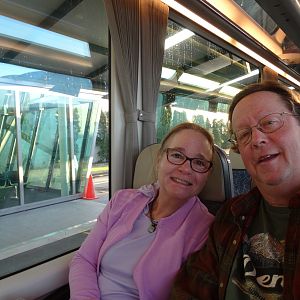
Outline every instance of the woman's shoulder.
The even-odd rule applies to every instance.
[[[115,191],[114,197],[117,198],[122,196],[133,197],[138,197],[138,196],[142,197],[146,197],[151,198],[155,196],[157,192],[158,188],[155,184],[151,184],[149,185],[145,185],[137,189],[130,188],[126,189],[121,189],[116,192]]]
[[[111,199],[111,202],[110,200],[112,206],[121,206],[134,205],[141,201],[146,202],[151,198],[153,197],[155,193],[153,189],[150,187],[141,187],[143,188],[135,189],[121,189],[115,192],[115,193]]]
[[[204,215],[208,216],[208,218],[214,218],[214,215],[210,212],[208,207],[202,202],[198,196],[195,196],[196,201],[195,202],[194,206],[196,211],[196,213],[200,213]]]
[[[113,196],[114,197],[119,197],[125,195],[129,196],[130,195],[134,195],[138,194],[138,189],[129,188],[127,189],[121,189],[115,192]]]
[[[116,191],[110,201],[112,205],[117,206],[115,205],[120,205],[122,206],[130,202],[134,199],[138,198],[142,195],[141,194],[137,189],[121,189],[117,191]]]

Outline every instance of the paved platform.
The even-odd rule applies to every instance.
[[[95,222],[97,217],[106,205],[108,199],[108,195],[103,194],[96,200],[87,200],[79,199],[29,210],[0,217],[0,260],[44,245],[50,243],[60,240],[90,229]]]

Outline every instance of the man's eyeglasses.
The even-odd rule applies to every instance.
[[[190,158],[181,152],[175,149],[171,148],[167,148],[166,151],[167,156],[167,160],[171,163],[175,165],[180,165],[184,164],[187,160],[190,161],[190,165],[192,170],[199,173],[205,173],[212,167],[213,163],[210,161],[206,160],[202,158]]]
[[[229,140],[233,145],[235,148],[239,145],[243,145],[244,146],[248,144],[251,140],[252,136],[252,129],[255,128],[264,133],[272,133],[280,129],[284,124],[284,115],[289,116],[295,116],[299,117],[298,115],[290,113],[284,112],[280,113],[274,113],[267,115],[259,120],[257,124],[257,125],[251,127],[245,128],[238,130],[235,134],[234,132]]]

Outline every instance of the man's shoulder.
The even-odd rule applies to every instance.
[[[225,203],[218,213],[219,214],[229,214],[238,215],[245,214],[257,206],[261,198],[261,195],[258,189],[256,187],[247,193],[243,194],[242,194],[232,198]]]

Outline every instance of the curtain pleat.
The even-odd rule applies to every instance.
[[[137,116],[137,96],[138,80],[139,48],[139,14],[140,16],[139,0],[104,0],[112,42],[116,55],[116,66],[118,79],[125,117],[125,138],[124,161],[124,188],[128,188],[132,187],[132,182],[135,162],[139,152],[138,143]]]
[[[162,64],[163,64],[164,46],[165,41],[169,10],[168,6],[163,3],[159,0],[142,0],[141,11],[141,55],[142,89],[142,109],[145,115],[149,116],[148,118],[143,120],[142,129],[142,149],[148,145],[156,142],[155,117],[156,107],[160,83]]]
[[[124,110],[125,118],[125,138],[124,161],[124,188],[128,188],[132,187],[133,174],[136,160],[139,152],[138,137],[137,120],[141,115],[142,127],[142,148],[156,142],[155,119],[155,113],[160,81],[164,50],[164,44],[168,19],[168,6],[164,4],[159,0],[104,0],[112,42],[115,51],[117,78]],[[138,85],[139,55],[141,49],[141,79],[142,101],[142,111],[137,112],[137,93]]]

